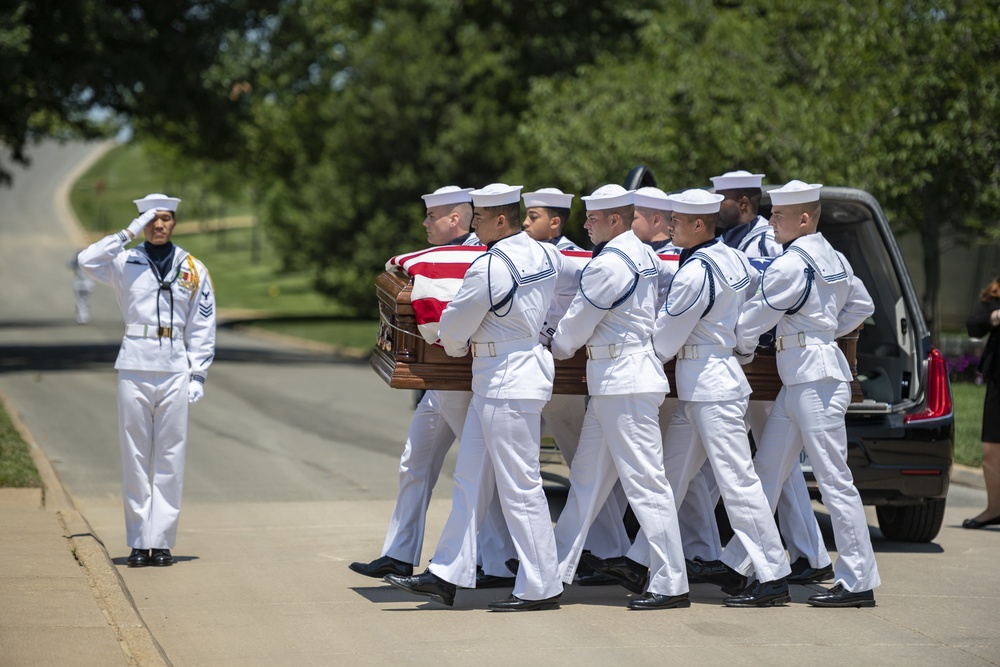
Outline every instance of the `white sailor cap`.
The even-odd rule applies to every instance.
[[[798,180],[793,180],[780,188],[769,191],[772,205],[793,205],[809,203],[819,201],[820,191],[822,184],[808,184]]]
[[[627,190],[622,186],[615,184],[609,184],[600,187],[590,195],[581,197],[581,200],[585,202],[587,211],[604,210],[612,209],[634,204],[634,190]]]
[[[422,195],[427,208],[446,205],[450,205],[462,203],[471,203],[472,199],[471,194],[473,188],[460,188],[453,185],[439,187],[433,193]]]
[[[493,207],[520,203],[520,193],[523,186],[519,185],[513,186],[501,183],[493,183],[483,188],[471,191],[474,206],[478,208],[481,207]]]
[[[567,194],[556,188],[543,188],[533,192],[523,194],[524,204],[526,208],[537,207],[541,207],[567,209],[571,207],[571,203],[574,196],[573,194]]]
[[[673,206],[673,211],[678,213],[691,215],[710,214],[719,213],[721,202],[725,199],[723,195],[714,194],[702,189],[690,189],[678,194],[673,194],[668,196]]]
[[[656,210],[667,211],[672,211],[672,204],[667,194],[658,188],[648,186],[637,189],[634,194],[634,206]]]
[[[169,197],[161,193],[155,193],[147,195],[141,199],[133,200],[137,207],[140,214],[150,210],[165,210],[175,212],[181,200],[178,198]]]
[[[725,173],[721,176],[711,177],[715,191],[751,188],[760,188],[764,174],[753,174],[745,170],[740,170]]]

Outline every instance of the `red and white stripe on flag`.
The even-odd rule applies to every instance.
[[[386,270],[401,269],[414,279],[411,294],[411,304],[414,310],[417,328],[422,337],[431,344],[439,343],[438,333],[439,323],[442,312],[458,291],[470,264],[487,250],[484,246],[439,246],[392,257],[386,264]],[[590,251],[561,251],[564,256],[575,264],[581,270],[593,256]],[[677,255],[659,255],[666,261],[677,261]]]

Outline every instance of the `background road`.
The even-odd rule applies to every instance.
[[[192,408],[184,504],[174,568],[127,569],[121,505],[113,364],[123,326],[110,290],[98,285],[92,301],[93,324],[78,327],[73,321],[72,276],[65,263],[84,242],[64,205],[64,184],[101,146],[44,144],[35,151],[32,169],[15,173],[15,188],[0,195],[0,386],[48,456],[75,503],[94,528],[118,566],[140,613],[169,657],[176,665],[371,664],[514,664],[542,660],[550,664],[797,664],[1000,665],[1000,530],[962,531],[957,525],[984,505],[983,492],[953,485],[944,529],[934,544],[914,545],[889,542],[871,528],[884,584],[877,592],[878,607],[868,610],[817,610],[803,604],[816,587],[793,587],[793,605],[769,611],[721,608],[722,593],[710,586],[694,585],[692,609],[663,612],[626,612],[626,592],[616,588],[567,588],[562,610],[537,614],[489,614],[483,608],[506,591],[462,591],[453,610],[425,602],[349,572],[346,563],[378,556],[395,493],[398,458],[411,413],[412,395],[387,388],[364,363],[346,362],[220,330],[218,358],[210,373],[205,400]],[[431,511],[424,558],[432,551],[449,508],[450,480],[443,478]]]

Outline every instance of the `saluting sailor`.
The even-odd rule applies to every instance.
[[[759,274],[744,255],[722,244],[715,234],[721,196],[697,189],[669,196],[672,203],[671,236],[684,249],[665,304],[657,319],[652,339],[658,356],[664,362],[676,357],[675,376],[679,404],[666,433],[664,449],[666,474],[678,498],[684,499],[688,485],[708,460],[715,475],[735,537],[752,557],[758,579],[741,591],[746,582],[739,578],[720,582],[731,596],[723,599],[726,606],[751,607],[778,605],[791,601],[785,578],[790,570],[773,515],[754,470],[744,418],[751,388],[733,352],[736,342],[735,330],[740,308],[759,285]],[[639,553],[644,543],[638,537],[632,551]]]
[[[452,510],[430,564],[426,572],[415,576],[387,575],[386,581],[396,587],[453,605],[456,588],[475,585],[477,534],[491,497],[497,494],[520,562],[512,596],[489,604],[494,612],[556,608],[562,589],[556,566],[556,551],[547,501],[543,490],[539,464],[540,412],[553,393],[554,365],[551,353],[539,341],[555,293],[573,293],[577,275],[554,245],[536,242],[520,230],[520,187],[497,183],[473,192],[475,232],[490,250],[471,264],[458,291],[441,316],[439,336],[447,354],[460,357],[472,351],[472,400],[461,437],[455,475]]]
[[[804,584],[821,582],[833,578],[833,567],[812,504],[801,466],[795,466],[783,485],[777,507],[778,525],[788,551],[792,573],[787,579],[790,584]],[[764,175],[738,170],[710,178],[717,194],[724,196],[720,210],[720,224],[726,230],[721,236],[726,245],[744,252],[750,258],[775,258],[783,252],[781,245],[776,242],[770,224],[757,213],[762,195],[761,185]],[[747,411],[746,420],[757,444],[761,441],[765,424],[774,402],[754,400],[752,395]]]
[[[94,279],[115,289],[125,322],[125,333],[115,366],[118,371],[118,409],[127,541],[132,550],[127,562],[130,567],[171,565],[181,505],[187,437],[189,403],[198,402],[204,395],[205,380],[214,356],[216,321],[214,289],[206,267],[187,252],[171,243],[179,200],[162,194],[152,194],[134,201],[140,214],[126,229],[99,240],[79,253],[79,266]],[[126,251],[125,246],[142,232],[146,242]]]
[[[424,393],[413,414],[399,466],[399,490],[380,557],[368,562],[352,562],[348,567],[359,574],[380,579],[389,574],[411,575],[415,566],[420,562],[428,507],[446,455],[456,438],[461,433],[472,396],[472,391],[429,390]],[[470,231],[473,214],[471,189],[448,185],[422,196],[426,212],[423,223],[428,243],[435,246],[452,245],[470,246],[481,245],[478,236]],[[503,563],[514,554],[499,505],[491,508],[480,532],[480,552],[483,568],[477,569],[476,588],[487,588],[513,585],[513,575]]]
[[[673,496],[663,470],[662,444],[657,414],[669,386],[663,367],[654,354],[650,337],[661,294],[665,294],[670,275],[667,265],[631,231],[634,193],[616,185],[605,185],[584,199],[587,207],[586,227],[595,246],[594,256],[581,273],[579,289],[552,340],[553,356],[565,360],[586,344],[588,389],[590,396],[578,449],[570,473],[570,492],[555,529],[562,581],[571,582],[582,556],[590,567],[607,575],[618,571],[628,578],[632,565],[624,556],[604,560],[582,551],[590,527],[618,479],[638,521],[649,538],[652,564],[650,577],[636,575],[626,582],[631,591],[642,595],[628,602],[629,609],[665,609],[691,606]]]
[[[761,291],[744,306],[737,329],[737,353],[753,356],[759,336],[777,325],[776,351],[778,372],[783,384],[770,414],[756,454],[755,465],[772,508],[803,447],[810,458],[825,506],[830,512],[839,557],[834,566],[835,584],[831,590],[808,598],[811,605],[825,607],[875,607],[873,589],[881,584],[863,506],[847,462],[846,411],[850,401],[851,370],[835,339],[854,330],[875,311],[871,297],[845,257],[834,249],[817,230],[821,212],[820,185],[794,180],[779,189],[769,191],[773,208],[770,221],[776,240],[786,249],[764,272]],[[726,547],[722,561],[743,573],[751,567],[735,543]]]

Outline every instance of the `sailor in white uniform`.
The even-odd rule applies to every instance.
[[[833,577],[832,565],[814,512],[801,468],[795,468],[786,480],[778,506],[779,529],[788,551],[792,570],[787,582],[802,584],[823,581]],[[774,258],[782,252],[767,221],[757,214],[763,175],[740,170],[712,178],[716,193],[723,196],[719,214],[720,236],[725,244],[741,251],[750,258]],[[683,502],[679,508],[679,516],[686,557],[689,561],[689,575],[709,577],[727,567],[719,560],[722,547],[714,511],[721,494],[708,461],[690,483]],[[772,402],[755,400],[751,396],[745,419],[755,441],[759,443]],[[671,412],[665,417],[661,409],[661,425],[666,428]]]
[[[759,283],[759,275],[743,254],[728,247],[714,236],[721,196],[697,189],[670,196],[673,206],[671,233],[673,240],[684,249],[665,304],[656,322],[653,338],[657,355],[664,361],[677,357],[675,371],[679,406],[667,430],[664,449],[666,474],[678,498],[685,498],[689,481],[698,474],[706,460],[712,465],[735,536],[753,559],[758,579],[740,593],[742,582],[735,579],[727,591],[734,594],[723,601],[727,606],[750,607],[779,605],[790,601],[786,577],[790,570],[774,519],[752,465],[744,415],[751,389],[733,352],[736,343],[735,330],[740,308]],[[632,551],[640,556],[643,542],[638,536]]]
[[[428,390],[419,401],[411,421],[399,468],[399,491],[380,557],[370,562],[353,562],[348,567],[357,573],[380,579],[389,574],[410,575],[421,559],[427,511],[433,490],[439,477],[445,456],[462,430],[473,392]],[[470,231],[473,213],[471,189],[448,185],[422,196],[427,211],[423,223],[429,243],[434,246],[451,245],[471,246],[480,244],[478,237]],[[484,566],[477,570],[477,588],[486,588],[513,585],[513,575],[503,563],[514,554],[498,502],[494,502],[480,532],[480,552]]]
[[[134,201],[140,214],[126,229],[97,241],[78,255],[79,266],[94,279],[115,289],[125,322],[125,333],[117,359],[119,427],[127,543],[133,549],[127,561],[130,567],[171,565],[182,499],[189,405],[203,398],[205,382],[214,354],[216,327],[215,294],[206,266],[170,241],[176,222],[175,213],[180,200],[159,193]],[[142,232],[146,242],[127,250],[125,246]]]
[[[562,581],[571,582],[582,556],[590,567],[607,575],[619,568],[628,573],[633,565],[624,557],[604,560],[583,552],[583,546],[595,517],[618,479],[638,521],[650,539],[651,576],[633,577],[628,586],[642,596],[629,601],[629,609],[671,609],[691,606],[673,496],[663,470],[662,444],[657,414],[669,386],[664,371],[654,353],[650,337],[661,294],[665,294],[670,277],[668,266],[631,231],[634,193],[616,185],[605,185],[586,198],[588,233],[595,244],[594,257],[581,273],[579,290],[552,339],[553,356],[566,360],[585,344],[588,353],[587,380],[590,397],[578,449],[570,473],[570,492],[555,529]]]
[[[873,589],[881,584],[863,506],[847,463],[846,412],[850,399],[850,368],[835,339],[856,329],[874,310],[872,299],[844,256],[832,247],[817,230],[821,212],[819,184],[808,184],[796,180],[770,192],[772,208],[771,224],[776,238],[786,251],[771,263],[763,275],[761,291],[745,305],[739,320],[737,354],[753,355],[759,336],[776,325],[777,368],[783,385],[771,411],[754,462],[770,504],[774,507],[783,482],[793,468],[803,447],[809,456],[826,507],[830,513],[839,556],[834,567],[835,585],[829,591],[809,597],[810,605],[826,607],[874,607]],[[724,551],[722,562],[745,574],[751,565],[732,542]]]
[[[577,273],[553,245],[538,243],[520,231],[520,186],[494,184],[473,192],[476,233],[490,250],[471,264],[458,292],[442,314],[439,335],[446,352],[453,356],[473,355],[473,397],[462,434],[456,468],[452,510],[430,564],[426,572],[415,576],[386,575],[386,581],[403,590],[431,597],[447,605],[453,604],[456,588],[475,585],[476,535],[491,497],[497,495],[520,561],[513,594],[488,606],[496,612],[556,608],[563,588],[556,567],[555,543],[547,501],[543,490],[539,464],[540,412],[552,393],[555,366],[551,354],[538,340],[555,294],[573,292]]]
[[[573,194],[567,194],[556,188],[542,188],[536,191],[522,194],[525,210],[524,230],[535,241],[552,243],[561,250],[580,251],[584,250],[561,234],[570,213]],[[550,432],[567,463],[571,468],[578,445],[586,407],[586,396],[554,393],[542,412],[542,428]],[[624,555],[632,543],[622,521],[628,504],[620,485],[616,486],[598,515],[586,541],[585,549],[601,558],[607,558]],[[559,321],[569,304],[568,299],[553,311],[543,333],[543,344],[549,344]],[[595,573],[589,573],[576,581],[584,586],[615,582]]]
[[[636,202],[632,229],[641,240],[652,248],[656,253],[661,255],[680,254],[682,249],[672,243],[669,233],[669,226],[671,206],[664,191],[656,187],[646,186],[635,191]]]

